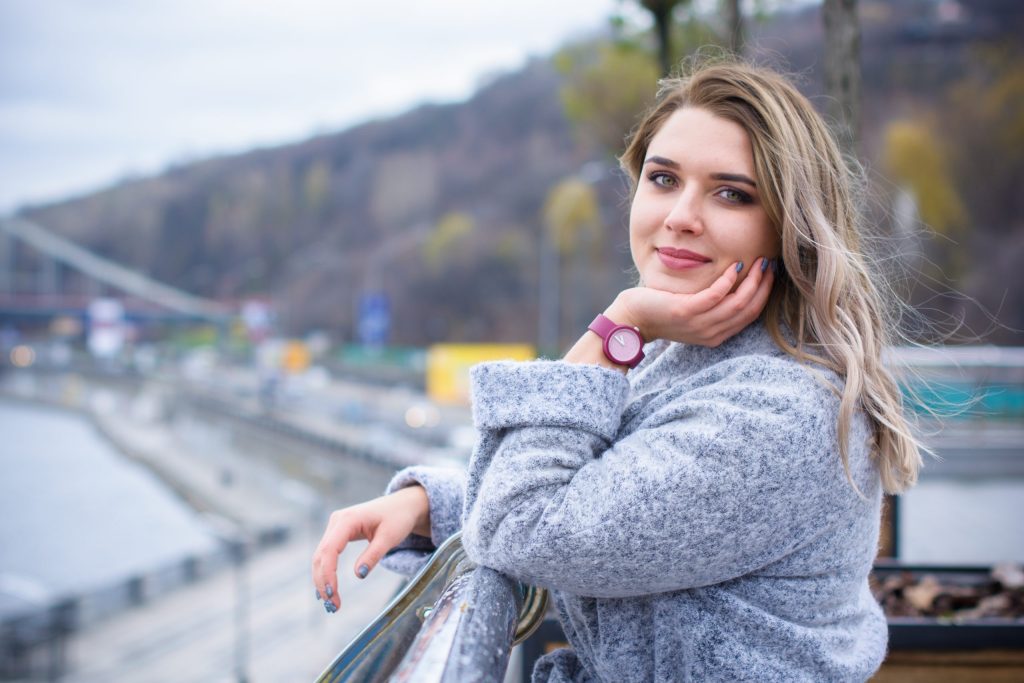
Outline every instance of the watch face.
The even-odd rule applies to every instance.
[[[641,349],[642,345],[640,337],[634,330],[627,328],[622,328],[614,331],[608,338],[607,344],[610,355],[618,362],[630,362],[637,356]]]

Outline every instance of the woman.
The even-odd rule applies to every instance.
[[[460,528],[470,558],[523,581],[552,589],[571,650],[559,650],[538,661],[534,681],[863,681],[874,673],[886,653],[887,622],[868,589],[867,577],[877,550],[881,492],[902,490],[914,482],[921,457],[901,412],[900,393],[880,358],[888,336],[882,303],[858,246],[858,225],[848,168],[820,116],[786,80],[771,71],[731,63],[700,66],[687,77],[664,81],[657,102],[639,126],[621,160],[633,183],[629,245],[642,285],[622,292],[560,362],[484,363],[472,371],[473,415],[481,436],[466,475],[458,471],[413,467],[397,474],[385,497],[334,513],[314,558],[312,576],[329,612],[341,604],[335,590],[337,555],[350,540],[370,539],[354,570],[362,578],[385,555],[392,568],[414,570],[424,554]]]

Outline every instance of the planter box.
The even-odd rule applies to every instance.
[[[988,618],[970,619],[889,616],[889,655],[873,681],[880,683],[973,683],[977,682],[1016,683],[1024,680],[1024,618]],[[986,567],[900,565],[894,562],[878,562],[873,573],[875,580],[882,581],[891,576],[907,573],[916,579],[928,574],[935,577],[945,586],[981,586],[991,582],[991,569]]]
[[[1024,681],[1024,619],[994,618],[961,621],[916,617],[889,617],[889,654],[873,681],[880,683],[975,683],[979,682],[1018,683]],[[929,574],[938,577],[941,583],[962,586],[982,585],[991,581],[990,567],[911,566],[883,560],[877,564],[873,573],[875,579],[881,581],[891,576],[908,572],[916,578]],[[550,617],[522,646],[522,680],[528,683],[535,660],[551,650],[566,646],[564,633],[556,619]]]

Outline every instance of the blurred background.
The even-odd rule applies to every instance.
[[[558,356],[621,289],[633,283],[627,236],[628,185],[615,160],[639,112],[652,102],[657,79],[698,50],[730,49],[791,73],[866,169],[867,242],[892,290],[910,306],[900,318],[907,340],[937,347],[898,349],[892,362],[913,370],[907,397],[940,460],[929,460],[919,487],[889,505],[883,555],[907,563],[983,566],[1024,559],[1024,274],[1024,5],[1014,0],[620,0],[346,3],[311,0],[256,4],[229,0],[0,2],[0,678],[7,680],[144,681],[311,680],[380,609],[400,584],[382,571],[357,586],[342,556],[342,611],[328,618],[312,594],[307,563],[331,510],[378,494],[395,468],[414,462],[463,465],[475,440],[466,402],[466,369],[483,358]]]

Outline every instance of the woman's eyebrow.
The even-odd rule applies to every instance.
[[[756,182],[748,176],[742,174],[724,173],[719,172],[710,174],[710,178],[714,180],[723,181],[738,182],[746,184],[756,189]],[[680,168],[680,164],[668,158],[655,155],[645,158],[644,165],[650,164],[654,164],[678,170]]]
[[[757,186],[754,180],[745,175],[740,174],[720,173],[714,173],[709,176],[714,180],[718,180],[744,183],[749,185],[755,189]]]
[[[644,165],[652,163],[668,167],[675,169],[679,169],[680,167],[678,163],[667,158],[655,155],[645,158]]]

